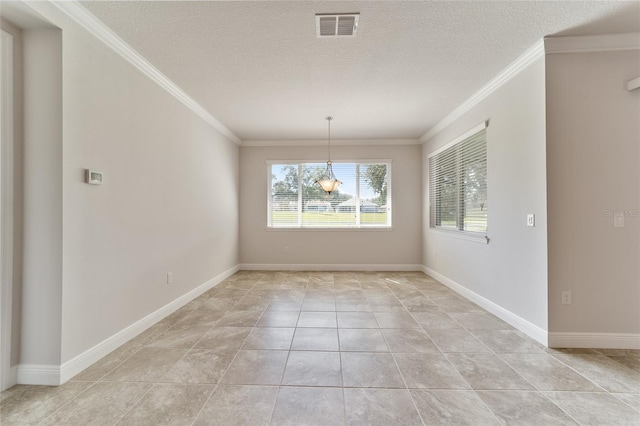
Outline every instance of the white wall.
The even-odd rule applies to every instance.
[[[63,33],[64,59],[64,241],[63,362],[238,263],[238,147],[227,140],[208,124],[106,47],[73,25],[68,25]],[[83,183],[83,168],[92,168],[104,172],[105,184],[99,187]],[[173,285],[166,286],[167,272],[173,272]],[[88,317],[96,318],[89,329],[85,321]]]
[[[22,234],[23,204],[22,196],[23,192],[23,86],[22,78],[23,74],[22,33],[21,29],[4,19],[0,19],[0,27],[13,36],[13,132],[14,136],[13,157],[13,168],[14,172],[13,181],[14,190],[13,211],[13,279],[12,299],[11,366],[19,364],[20,344],[21,312],[22,255]]]
[[[545,68],[544,57],[534,62],[442,131],[423,144],[423,195],[425,202],[425,212],[423,224],[423,262],[426,267],[510,312],[518,321],[522,320],[543,336],[547,329],[547,240],[545,148]],[[488,228],[489,244],[455,238],[448,234],[430,230],[428,218],[428,154],[487,119],[491,121],[487,131],[488,201]],[[536,226],[532,228],[526,226],[526,213],[536,214]]]
[[[62,226],[63,195],[62,178],[63,151],[62,94],[62,40],[61,31],[57,29],[36,29],[23,32],[24,62],[24,222],[22,308],[20,363],[32,365],[57,365],[61,362],[62,328],[61,318],[63,285],[62,280]]]
[[[332,146],[332,160],[392,159],[392,180],[393,230],[342,229],[338,230],[267,230],[267,160],[281,160],[326,161],[327,146],[267,147],[242,147],[240,151],[241,182],[240,193],[240,260],[243,265],[294,265],[331,265],[335,268],[344,265],[377,265],[379,267],[401,268],[420,264],[421,256],[420,234],[415,231],[421,227],[420,146],[414,145],[399,146]],[[283,250],[286,245],[291,250],[287,253]]]
[[[51,117],[61,129],[60,144],[47,146],[58,168],[52,170],[40,190],[52,185],[56,187],[51,199],[60,209],[52,212],[48,231],[57,231],[54,251],[60,261],[56,275],[31,279],[46,308],[60,313],[59,332],[35,344],[36,330],[23,327],[23,341],[34,342],[33,346],[23,344],[21,363],[53,365],[62,364],[209,280],[237,266],[239,249],[238,236],[239,149],[194,113],[120,57],[49,4],[34,4],[38,12],[62,30],[62,52],[57,53],[62,72],[56,88],[61,94],[59,116]],[[83,183],[83,171],[86,167],[104,172],[104,184],[97,187]],[[25,304],[24,318],[27,323],[40,319],[39,326],[46,329],[41,313]],[[51,242],[25,223],[25,231],[35,243],[48,246]],[[28,262],[40,261],[42,257],[25,250],[25,274],[33,272]],[[52,281],[60,280],[62,285],[54,297],[42,296]],[[39,152],[26,151],[26,164],[36,161]],[[166,272],[173,272],[173,285],[167,285]],[[34,209],[25,202],[26,215],[35,214]]]
[[[625,82],[640,75],[640,50],[614,52],[547,54],[547,160],[549,239],[549,330],[554,333],[623,333],[635,334],[636,343],[640,332],[640,91],[627,92]],[[607,212],[626,211],[625,228],[613,228],[613,218]],[[572,290],[572,305],[561,305],[562,290]]]

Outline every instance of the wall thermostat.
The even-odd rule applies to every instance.
[[[101,172],[89,169],[85,169],[85,182],[89,184],[97,185],[101,185],[103,182],[103,173]]]

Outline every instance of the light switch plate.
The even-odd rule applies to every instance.
[[[624,226],[624,213],[622,212],[616,212],[614,216],[614,227],[619,228],[625,227]]]
[[[534,227],[535,225],[535,214],[527,214],[527,226],[530,227]]]

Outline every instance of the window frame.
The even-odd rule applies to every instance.
[[[389,230],[393,229],[392,202],[392,159],[359,159],[335,160],[331,159],[333,164],[355,164],[358,171],[360,165],[383,164],[387,165],[387,223],[383,225],[379,224],[360,224],[360,209],[356,209],[356,225],[349,225],[341,226],[303,225],[301,219],[303,211],[301,185],[302,187],[302,174],[298,172],[298,201],[297,208],[299,220],[297,226],[273,226],[272,221],[272,165],[296,165],[300,168],[304,164],[324,164],[326,167],[326,160],[266,160],[267,186],[267,219],[266,228],[269,230],[316,230],[325,231],[382,230]],[[356,172],[356,204],[360,199],[360,181],[359,172]]]
[[[429,231],[443,234],[458,238],[488,243],[489,219],[487,214],[485,231],[473,231],[464,229],[465,210],[464,189],[464,185],[462,179],[465,163],[461,162],[461,151],[455,151],[456,158],[454,163],[456,179],[456,226],[444,226],[437,224],[438,218],[441,214],[437,206],[434,194],[438,191],[434,186],[434,172],[432,169],[432,159],[457,145],[467,142],[479,133],[485,130],[484,145],[485,170],[486,172],[485,186],[488,200],[488,139],[486,131],[488,127],[488,120],[472,128],[463,134],[428,154],[427,159],[428,170],[427,177],[428,182],[427,185],[428,189],[427,194],[428,199],[427,210]]]

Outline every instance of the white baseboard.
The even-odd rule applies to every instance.
[[[17,384],[18,370],[18,365],[17,365],[10,367],[8,382],[11,386]]]
[[[2,383],[0,383],[0,391],[3,391],[10,388],[16,384],[17,384],[17,374],[18,366],[16,365],[9,368],[6,375],[2,377]]]
[[[47,385],[59,385],[64,383],[80,372],[122,345],[202,294],[207,291],[238,271],[238,264],[202,284],[190,291],[103,341],[98,344],[59,366],[53,365],[19,365],[17,369],[17,383],[22,384]]]
[[[211,279],[159,309],[84,352],[63,364],[61,368],[60,380],[64,383],[77,374],[128,341],[166,317],[235,273],[239,270],[238,264]]]
[[[247,264],[239,264],[239,270],[258,271],[262,270],[267,271],[359,271],[400,271],[404,272],[409,271],[422,271],[422,265],[416,264]]]
[[[558,332],[549,332],[549,347],[560,348],[588,348],[611,349],[633,349],[640,350],[640,334],[608,333],[580,333]]]
[[[422,271],[464,297],[475,303],[494,315],[526,334],[543,345],[547,346],[549,337],[547,331],[526,320],[506,309],[483,297],[447,277],[423,265]]]
[[[16,370],[17,376],[17,384],[34,385],[43,385],[56,386],[62,384],[60,380],[60,366],[56,365],[26,365],[22,364],[17,366]]]

